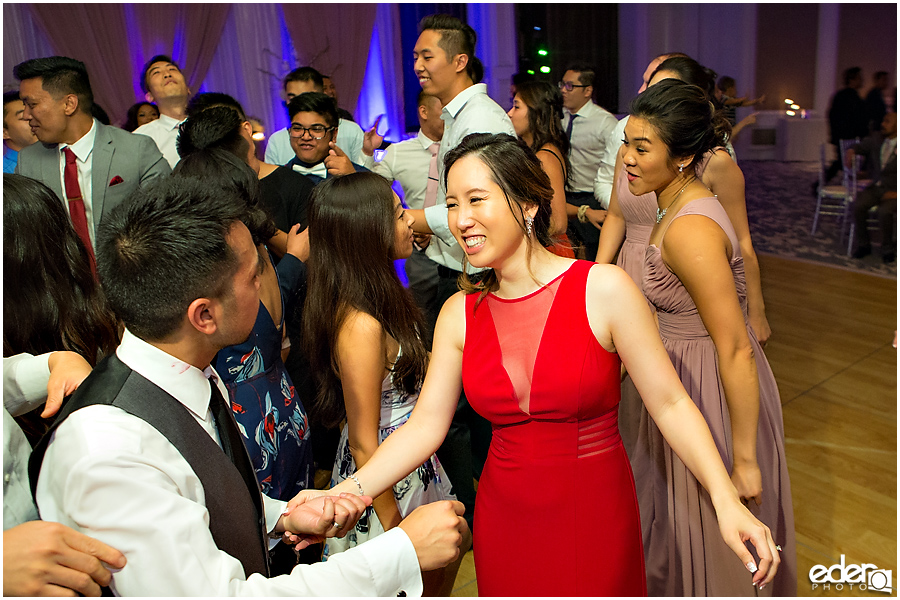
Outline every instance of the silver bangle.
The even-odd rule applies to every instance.
[[[361,496],[365,495],[363,488],[361,484],[355,474],[350,474],[348,477],[354,481],[359,491],[359,495]]]

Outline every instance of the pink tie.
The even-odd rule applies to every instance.
[[[428,179],[425,196],[424,207],[435,206],[439,181],[437,159],[439,147],[439,142],[433,142],[429,148],[431,154],[431,158],[429,166]]]

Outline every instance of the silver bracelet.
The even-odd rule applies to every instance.
[[[349,477],[351,479],[355,482],[359,491],[359,495],[361,496],[365,495],[363,488],[361,484],[355,474],[350,474]]]

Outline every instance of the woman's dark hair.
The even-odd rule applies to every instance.
[[[658,66],[651,76],[651,81],[657,73],[664,71],[670,71],[676,73],[679,79],[685,82],[699,87],[706,92],[709,99],[713,100],[715,97],[716,81],[717,76],[716,72],[701,65],[692,58],[685,56],[675,56],[666,59]]]
[[[559,151],[564,164],[564,175],[567,182],[571,169],[569,158],[570,142],[563,130],[561,124],[563,117],[563,100],[562,95],[558,87],[547,82],[533,81],[523,83],[517,86],[516,92],[528,107],[528,120],[529,130],[532,136],[531,150],[536,152],[547,143],[553,144]]]
[[[53,351],[67,350],[77,352],[93,365],[101,356],[113,352],[118,342],[116,322],[103,293],[92,272],[88,253],[73,227],[60,199],[44,184],[21,175],[3,174],[4,317],[3,340],[5,356],[26,352],[35,355]]]
[[[692,165],[695,169],[700,163],[705,153],[717,147],[725,144],[727,136],[730,132],[730,124],[721,112],[716,110],[705,91],[698,87],[677,79],[665,79],[649,87],[631,102],[629,113],[632,117],[645,119],[653,126],[668,149],[668,154],[670,161],[689,156],[693,157]]]
[[[394,269],[396,218],[394,196],[387,180],[374,173],[361,172],[328,179],[316,186],[310,199],[309,226],[314,233],[310,240],[310,254],[308,262],[308,289],[303,312],[303,341],[318,388],[311,415],[326,426],[335,426],[346,416],[336,354],[338,334],[352,310],[366,313],[378,321],[386,333],[398,342],[403,351],[391,370],[393,385],[409,394],[415,393],[423,381],[427,365],[427,352],[423,341],[424,319],[409,291],[403,287]]]
[[[446,190],[449,173],[458,160],[470,155],[477,157],[489,169],[493,181],[502,189],[508,205],[524,234],[527,235],[525,220],[525,209],[532,204],[538,207],[532,226],[535,237],[542,246],[547,247],[554,243],[549,232],[553,191],[551,183],[535,153],[521,139],[505,134],[472,133],[468,135],[444,157],[444,186]],[[488,270],[478,283],[473,283],[465,272],[460,280],[461,289],[467,293],[481,292],[480,302],[488,293],[498,290],[499,282],[493,270]],[[531,245],[527,245],[526,255],[529,262],[531,257]]]
[[[240,197],[246,199],[246,211],[241,220],[249,229],[255,245],[268,242],[275,234],[277,230],[271,217],[261,202],[258,177],[254,171],[243,161],[230,152],[222,149],[211,148],[195,151],[179,161],[173,172],[173,176],[198,179],[202,180],[208,184],[236,191]],[[222,109],[229,114],[235,114],[229,109]]]
[[[138,113],[143,106],[150,106],[157,110],[158,114],[158,108],[153,104],[149,102],[140,102],[131,106],[128,110],[126,120],[122,127],[125,131],[132,132],[139,126],[137,122]]]

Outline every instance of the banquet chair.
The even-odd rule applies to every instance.
[[[851,163],[849,178],[850,183],[849,188],[852,193],[854,204],[858,190],[865,187],[862,182],[857,179],[860,165],[863,157],[856,155]],[[856,225],[855,220],[852,216],[852,203],[848,210],[847,217],[841,227],[841,240],[843,236],[846,223],[849,222],[849,229],[847,251],[847,257],[852,256],[853,245],[856,232]],[[878,206],[876,205],[869,209],[866,222],[867,228],[871,231],[880,231],[880,224],[878,218]]]
[[[811,232],[813,236],[817,229],[820,216],[837,216],[843,232],[843,226],[849,218],[849,213],[853,198],[853,190],[850,186],[850,181],[846,172],[844,172],[842,185],[826,185],[825,172],[827,168],[826,159],[826,144],[821,144],[820,149],[819,184],[817,194],[816,205]]]

